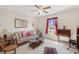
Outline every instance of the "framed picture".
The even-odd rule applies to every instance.
[[[17,19],[15,19],[15,28],[26,28],[27,26],[27,20]]]

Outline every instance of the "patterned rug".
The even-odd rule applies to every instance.
[[[44,54],[57,54],[57,52],[56,48],[46,47],[44,49]]]

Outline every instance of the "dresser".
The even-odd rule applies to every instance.
[[[71,30],[69,29],[58,29],[57,38],[58,41],[60,41],[60,36],[70,37],[69,38],[69,42],[71,40]],[[71,47],[71,44],[69,43],[69,47]]]
[[[77,47],[79,50],[79,28],[77,28]]]
[[[71,30],[69,29],[58,29],[58,35],[66,36],[67,37],[71,37]]]

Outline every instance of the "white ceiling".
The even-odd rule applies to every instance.
[[[53,14],[59,12],[70,9],[78,8],[79,6],[75,5],[76,6],[72,5],[51,5],[50,4],[51,8],[47,10],[49,12],[47,14],[42,12],[41,15],[38,15],[38,12],[40,11],[32,12],[29,11],[37,9],[34,5],[0,5],[0,8],[2,8],[13,12],[18,13],[25,15],[34,16],[34,17],[48,15]]]

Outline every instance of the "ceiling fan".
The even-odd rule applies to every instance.
[[[32,10],[30,11],[32,12],[34,12],[38,11],[38,15],[40,15],[42,12],[47,13],[49,12],[47,10],[51,8],[50,6],[44,5],[33,5],[38,9]]]

